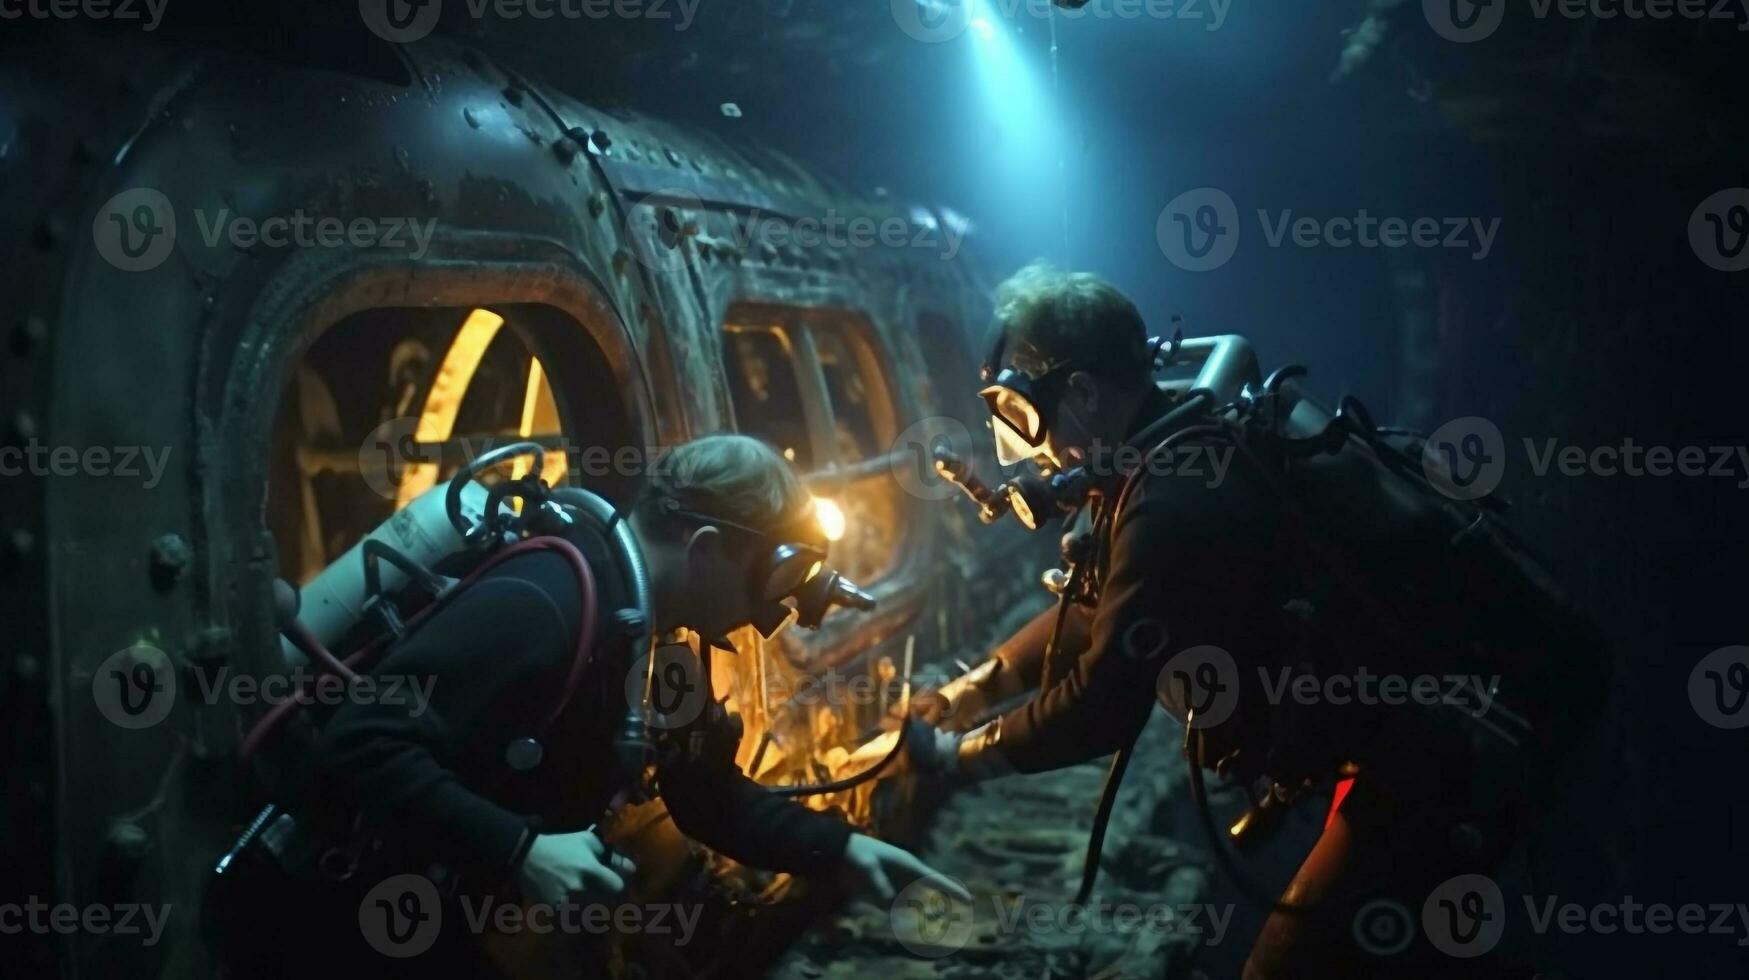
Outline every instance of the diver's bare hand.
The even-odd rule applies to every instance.
[[[626,879],[637,870],[631,860],[610,850],[594,832],[584,831],[570,834],[541,835],[537,837],[516,873],[516,881],[526,900],[554,907],[570,903],[593,901],[615,897],[625,890]]]
[[[853,887],[884,902],[892,902],[897,892],[894,882],[900,889],[919,879],[928,879],[934,887],[951,896],[966,902],[971,902],[971,895],[958,881],[935,870],[907,851],[862,834],[852,834],[846,847],[843,868],[844,876]]]

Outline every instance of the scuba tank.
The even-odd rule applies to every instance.
[[[517,443],[486,454],[462,467],[451,481],[420,496],[347,551],[282,609],[283,652],[290,666],[309,665],[314,679],[333,673],[349,680],[368,671],[388,648],[505,560],[535,551],[556,551],[577,575],[581,607],[575,647],[563,683],[555,685],[550,705],[534,713],[504,748],[501,764],[520,772],[536,767],[545,753],[540,740],[577,694],[598,638],[629,645],[627,663],[648,655],[652,645],[650,580],[642,553],[627,524],[607,500],[579,488],[551,489],[533,475],[487,487],[477,482],[480,474],[513,458],[545,454],[537,443]],[[234,913],[266,890],[313,887],[287,884],[312,871],[336,883],[350,878],[368,842],[360,840],[321,850],[302,823],[275,803],[258,812],[231,848],[213,867],[207,914],[215,936],[253,928]],[[625,609],[598,611],[594,575],[575,545],[563,536],[577,525],[592,526],[606,545],[633,602]],[[647,729],[648,703],[630,703],[618,742],[622,778],[634,796],[647,785],[652,739]],[[245,768],[284,728],[305,702],[292,696],[259,717],[239,747],[239,761]],[[544,472],[538,459],[528,473]]]
[[[397,593],[411,582],[414,569],[436,569],[469,551],[464,534],[449,518],[445,507],[448,487],[434,487],[391,516],[298,590],[295,619],[305,632],[324,646],[334,646],[367,617],[370,605],[386,594]],[[461,512],[471,527],[483,523],[488,491],[472,479],[461,489]],[[372,584],[367,570],[375,555],[385,554],[384,549],[404,560],[383,571],[378,582]],[[290,637],[281,637],[281,649],[289,667],[307,663],[309,658]],[[499,522],[516,517],[508,504],[500,504]]]
[[[1305,369],[1285,367],[1260,380],[1256,357],[1242,337],[1176,338],[1151,341],[1159,385],[1174,405],[1125,444],[1145,455],[1101,514],[1118,514],[1150,468],[1149,461],[1191,440],[1216,440],[1233,445],[1250,477],[1260,476],[1301,542],[1282,558],[1294,575],[1325,582],[1321,595],[1359,596],[1350,606],[1396,622],[1411,623],[1458,608],[1449,631],[1463,643],[1422,644],[1430,651],[1449,651],[1488,637],[1510,650],[1512,637],[1476,624],[1538,623],[1538,636],[1557,636],[1576,619],[1525,548],[1495,518],[1504,502],[1456,500],[1441,492],[1442,462],[1409,433],[1376,427],[1363,404],[1345,397],[1333,414],[1303,394],[1295,382]],[[1013,479],[993,490],[977,482],[956,458],[938,459],[938,471],[961,485],[988,523],[1012,513],[1032,530],[1059,518],[1065,519],[1064,567],[1046,573],[1046,585],[1059,596],[1058,630],[1070,603],[1097,604],[1105,543],[1087,508],[1096,477],[1087,469]],[[1443,713],[1457,737],[1477,746],[1478,769],[1501,770],[1545,749],[1546,736],[1535,729],[1549,711],[1547,687],[1570,663],[1551,656],[1513,675],[1529,683],[1508,693],[1525,698],[1505,708],[1490,690],[1493,710],[1487,717],[1458,705]],[[1216,858],[1245,885],[1226,849],[1235,844],[1250,846],[1276,826],[1286,801],[1268,798],[1232,828],[1217,832],[1208,814],[1200,768],[1204,747],[1186,718],[1186,753],[1191,765],[1192,789],[1211,834]],[[1106,817],[1133,747],[1116,756],[1096,818],[1077,903],[1090,897]],[[1045,653],[1047,683],[1059,643],[1054,632]],[[1366,560],[1376,552],[1386,555],[1382,568]],[[1479,605],[1466,601],[1480,592],[1488,599]]]

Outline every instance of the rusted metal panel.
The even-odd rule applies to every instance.
[[[39,812],[17,812],[14,867],[67,900],[167,904],[173,911],[167,941],[147,953],[74,938],[61,949],[68,974],[188,972],[205,957],[196,934],[202,872],[226,842],[249,787],[230,759],[251,712],[197,696],[200,670],[264,671],[278,654],[269,598],[276,557],[263,519],[272,421],[297,359],[319,332],[353,310],[530,302],[567,310],[614,367],[637,438],[663,446],[731,422],[719,332],[731,306],[751,302],[854,311],[871,324],[899,382],[897,400],[905,422],[945,412],[940,393],[914,383],[928,368],[912,335],[924,310],[959,324],[985,316],[985,293],[971,265],[892,251],[770,242],[745,230],[750,216],[897,215],[896,204],[851,198],[790,160],[745,154],[658,120],[605,112],[499,67],[483,54],[434,42],[397,49],[407,84],[208,54],[171,54],[144,37],[35,53],[0,73],[6,218],[37,233],[7,256],[4,284],[11,321],[0,400],[9,440],[59,446],[135,446],[168,459],[158,480],[8,480],[0,485],[0,575],[13,636],[4,691],[13,721],[9,759]],[[917,551],[885,588],[886,617],[835,624],[808,644],[819,661],[845,664],[910,630],[929,629],[935,653],[963,646],[980,610],[1014,602],[1013,576],[987,576],[961,513],[942,503],[915,507]],[[419,253],[371,248],[278,249],[227,242],[209,224],[221,215],[259,220],[289,215],[433,222]],[[113,653],[143,641],[168,653],[183,691],[165,722],[136,732],[107,721],[92,696]],[[179,221],[169,254],[148,269],[124,269],[98,252],[93,225],[140,203],[142,188],[163,196]],[[20,742],[28,725],[47,725],[32,752]],[[52,838],[52,864],[23,852]]]

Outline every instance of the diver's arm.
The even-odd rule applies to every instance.
[[[506,693],[548,678],[572,647],[573,629],[549,596],[571,574],[560,558],[549,554],[515,558],[465,591],[408,639],[396,645],[372,675],[381,678],[406,678],[404,704],[383,699],[350,702],[338,708],[323,729],[316,748],[317,773],[348,788],[368,821],[393,827],[400,846],[487,879],[502,877],[519,862],[533,838],[530,821],[469,789],[453,770],[470,739],[496,737],[488,728],[491,709]]]
[[[727,758],[676,751],[666,752],[657,772],[661,795],[678,828],[689,837],[744,864],[775,871],[816,875],[837,868],[852,831],[846,823],[774,794],[744,775],[733,763],[732,752]]]
[[[960,741],[954,768],[974,776],[999,772],[1006,766],[1026,773],[1058,768],[1107,755],[1129,744],[1145,724],[1155,702],[1159,671],[1174,653],[1207,643],[1229,649],[1248,646],[1258,615],[1258,602],[1269,598],[1275,536],[1271,508],[1260,487],[1236,482],[1210,489],[1198,481],[1162,476],[1148,479],[1120,517],[1088,648],[1065,677],[1028,703]]]

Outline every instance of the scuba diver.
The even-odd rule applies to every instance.
[[[1050,770],[1118,753],[1101,811],[1107,813],[1129,751],[1157,701],[1184,725],[1191,788],[1218,860],[1270,913],[1249,955],[1245,977],[1515,975],[1509,963],[1447,957],[1451,938],[1414,928],[1432,891],[1459,874],[1488,872],[1548,812],[1603,699],[1608,663],[1596,634],[1498,523],[1495,505],[1455,500],[1410,435],[1375,427],[1361,404],[1347,397],[1333,417],[1299,394],[1294,368],[1254,381],[1255,361],[1243,343],[1150,339],[1138,309],[1109,281],[1032,264],[997,290],[998,334],[983,388],[1001,463],[1035,462],[1044,475],[1021,475],[995,491],[960,478],[989,520],[1011,511],[1031,528],[1063,517],[1068,574],[1047,581],[1062,601],[1005,642],[975,675],[988,705],[1037,687],[1027,702],[969,731],[949,731],[927,716],[908,721],[909,766],[923,774],[963,780]],[[1251,887],[1227,850],[1263,840],[1291,803],[1345,782],[1317,843],[1279,899]],[[1204,767],[1251,793],[1253,808],[1233,828],[1216,831],[1202,784]],[[1407,934],[1381,940],[1357,914],[1387,901],[1413,915]],[[1196,347],[1216,350],[1189,384],[1162,383],[1157,374]],[[1103,822],[1098,820],[1081,900],[1092,886]],[[1438,684],[1413,699],[1400,693],[1424,677]],[[937,457],[946,476],[963,477],[955,458]]]
[[[564,922],[557,910],[616,906],[636,869],[596,834],[596,822],[630,798],[647,771],[680,832],[748,866],[809,876],[830,876],[889,901],[896,886],[935,873],[904,850],[852,831],[843,821],[767,791],[736,768],[739,723],[710,698],[708,656],[728,633],[753,623],[769,635],[796,614],[789,605],[831,573],[811,500],[787,463],[761,441],[720,434],[675,447],[656,468],[626,519],[614,511],[606,526],[630,533],[641,551],[653,622],[637,623],[632,591],[601,528],[580,521],[564,532],[586,567],[570,564],[562,547],[513,555],[493,566],[390,646],[372,675],[421,679],[429,686],[429,708],[411,713],[402,699],[386,698],[340,705],[314,732],[293,835],[261,832],[248,860],[269,859],[284,875],[251,897],[212,896],[220,921],[213,930],[236,976],[309,976],[325,970],[381,970],[403,955],[425,975],[481,977],[544,971],[510,968],[453,902],[438,913],[421,896],[493,896],[493,906],[522,906],[528,924]],[[702,695],[709,709],[649,731],[653,758],[624,760],[625,718],[638,716],[636,644],[616,641],[649,625],[658,637],[688,630],[704,640]],[[371,929],[415,935],[420,923],[436,919],[442,928],[409,950],[385,950]],[[412,896],[371,891],[398,877],[414,882]],[[586,961],[559,963],[564,975],[595,975]],[[405,907],[406,921],[373,924],[374,901],[391,920]],[[216,880],[240,878],[228,857]],[[594,653],[577,678],[579,645]]]

